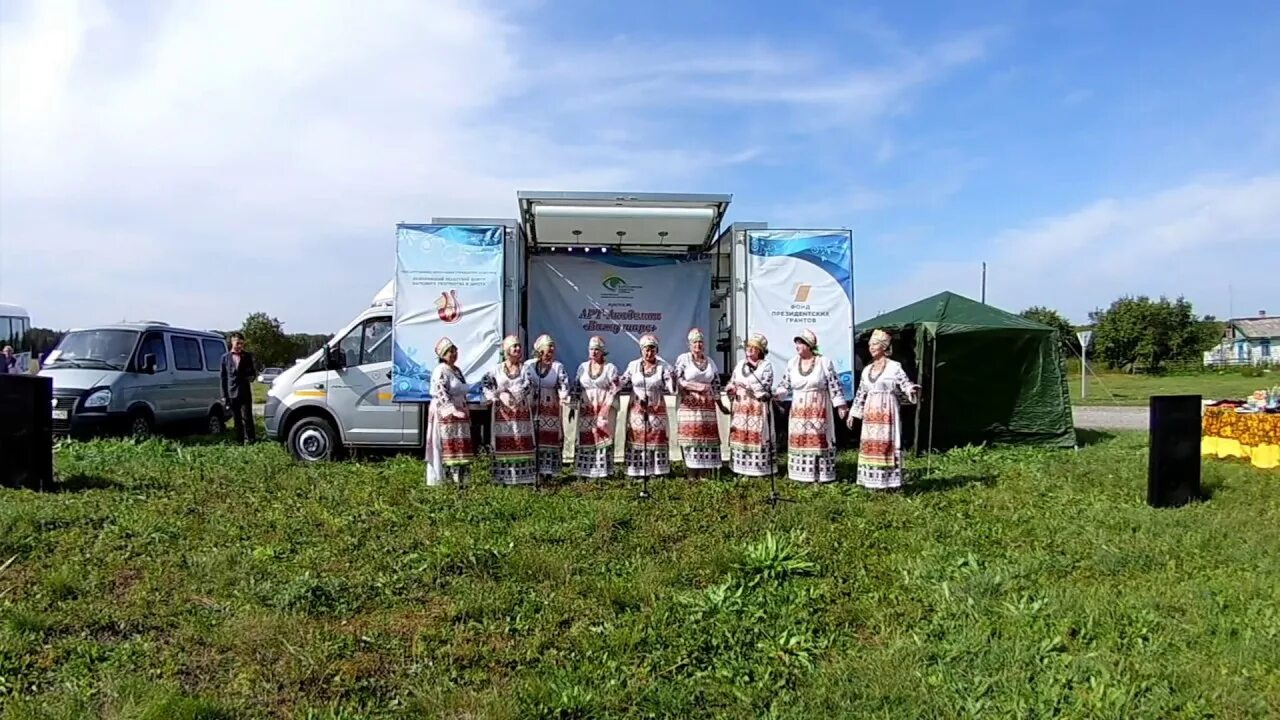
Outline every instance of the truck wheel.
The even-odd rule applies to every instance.
[[[150,414],[144,410],[137,410],[129,415],[129,435],[136,440],[145,440],[151,437],[154,432],[154,422]]]
[[[215,408],[211,410],[207,419],[206,432],[210,435],[218,436],[224,434],[226,429],[224,414],[220,408]]]
[[[297,422],[290,430],[287,442],[289,450],[294,459],[301,462],[321,462],[333,459],[338,455],[340,444],[338,433],[330,422],[320,417],[307,417]]]

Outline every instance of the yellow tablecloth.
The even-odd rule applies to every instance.
[[[1255,467],[1267,469],[1280,467],[1280,414],[1237,413],[1234,408],[1224,407],[1205,407],[1202,429],[1202,455],[1248,458]]]

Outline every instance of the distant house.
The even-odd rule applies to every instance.
[[[1277,360],[1280,355],[1280,316],[1270,316],[1261,310],[1257,316],[1231,319],[1227,321],[1223,337],[1218,346],[1204,354],[1205,365],[1273,365],[1280,364]]]

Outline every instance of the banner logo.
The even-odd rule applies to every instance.
[[[794,293],[794,303],[807,303],[812,286],[804,283],[801,283],[796,285]]]
[[[456,324],[462,317],[462,309],[457,299],[456,290],[450,290],[447,292],[442,292],[440,297],[435,302],[438,315],[441,321],[447,324]]]
[[[607,291],[602,297],[614,298],[621,297],[630,296],[637,290],[642,289],[642,286],[630,284],[621,277],[615,274],[610,274],[605,276],[601,284],[603,288]]]

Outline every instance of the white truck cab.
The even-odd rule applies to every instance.
[[[283,442],[296,459],[311,462],[331,459],[348,447],[409,448],[422,446],[422,406],[392,403],[392,306],[393,284],[389,284],[373,298],[369,306],[335,335],[323,348],[284,372],[277,378],[269,392],[264,413],[268,437]]]

